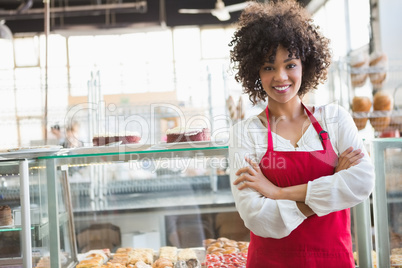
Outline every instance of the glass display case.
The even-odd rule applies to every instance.
[[[41,265],[46,265],[40,267],[71,267],[77,262],[77,255],[72,213],[69,191],[69,185],[66,179],[59,176],[53,176],[52,171],[41,165],[37,159],[38,154],[30,152],[3,154],[0,161],[0,204],[1,208],[0,223],[0,267],[35,267]]]
[[[374,162],[376,179],[375,188],[373,194],[373,200],[375,239],[375,248],[377,255],[377,267],[385,268],[390,267],[402,267],[402,164],[402,138],[384,138],[382,139],[373,139],[371,151]]]
[[[21,256],[32,254],[32,266],[28,265],[22,267],[36,267],[37,263],[44,260],[48,262],[48,267],[67,267],[74,266],[78,260],[77,255],[93,249],[108,248],[112,253],[119,247],[145,247],[157,250],[162,246],[175,246],[179,248],[194,247],[203,247],[203,239],[225,237],[239,241],[249,241],[249,231],[244,225],[236,210],[230,187],[227,156],[228,146],[209,143],[196,146],[183,145],[130,147],[126,145],[76,148],[55,154],[38,156],[29,160],[4,160],[0,162],[1,180],[0,205],[8,204],[12,207],[14,218],[14,226],[0,228],[0,234],[18,233],[18,247],[28,245],[27,249],[19,249],[14,254],[22,261]],[[352,209],[352,230],[354,241],[354,249],[359,257],[359,267],[372,267],[371,246],[370,199]],[[10,263],[10,259],[16,258],[12,256],[1,256],[0,265]],[[22,162],[29,172],[22,172]],[[16,228],[21,218],[22,228]],[[27,234],[20,233],[24,230],[28,230]]]
[[[181,248],[188,247],[203,247],[203,239],[223,236],[238,240],[249,240],[249,234],[236,210],[230,188],[227,158],[227,146],[210,142],[198,143],[190,144],[186,143],[151,147],[130,145],[90,147],[71,149],[68,154],[39,157],[39,162],[51,170],[58,169],[61,175],[67,177],[70,185],[78,252],[86,252],[91,249],[108,248],[113,252],[118,247],[146,247],[158,250],[160,246],[171,245]]]

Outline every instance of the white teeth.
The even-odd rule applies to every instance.
[[[281,87],[274,87],[275,89],[281,91],[285,90],[290,86],[285,86]]]

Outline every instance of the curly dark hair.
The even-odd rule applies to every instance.
[[[313,21],[307,11],[294,0],[288,0],[286,1],[271,1],[268,3],[251,2],[241,15],[238,22],[238,27],[229,45],[233,47],[230,53],[230,58],[233,69],[237,70],[235,77],[236,81],[242,83],[244,93],[248,94],[250,100],[254,105],[261,100],[264,101],[267,96],[261,85],[259,78],[259,71],[264,62],[267,58],[274,59],[278,46],[281,45],[289,50],[289,56],[293,55],[297,58],[301,59],[303,68],[302,81],[298,94],[301,97],[310,91],[317,88],[318,84],[322,83],[327,79],[328,69],[331,62],[331,55],[329,47],[329,39],[325,38],[319,31],[319,27],[314,25]]]

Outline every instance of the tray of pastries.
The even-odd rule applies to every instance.
[[[242,267],[246,266],[248,246],[249,242],[245,241],[236,241],[223,237],[215,239],[205,239],[203,247],[193,248],[179,248],[172,246],[164,246],[156,250],[149,248],[144,248],[122,247],[118,248],[115,253],[110,253],[109,249],[92,250],[78,256],[79,263],[74,267],[79,268],[95,267],[110,268],[195,268]]]

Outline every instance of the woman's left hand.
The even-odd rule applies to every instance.
[[[242,190],[246,188],[251,188],[255,190],[266,197],[272,199],[278,199],[281,188],[275,185],[265,177],[260,168],[258,164],[246,157],[246,161],[251,165],[240,169],[236,173],[236,175],[239,176],[233,183],[234,185],[238,185],[238,190]]]

